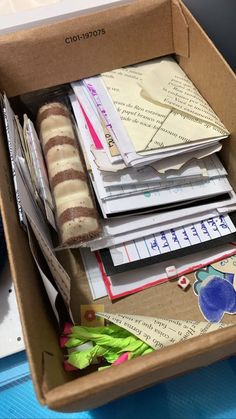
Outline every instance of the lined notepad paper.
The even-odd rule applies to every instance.
[[[110,253],[114,264],[116,266],[144,259],[181,249],[225,236],[235,232],[236,229],[229,215],[225,216],[220,214],[220,216],[211,218],[174,229],[173,228],[135,240],[118,245],[110,249]]]

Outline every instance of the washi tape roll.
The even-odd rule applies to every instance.
[[[84,167],[83,159],[80,153],[76,137],[69,110],[64,104],[58,102],[54,102],[45,105],[40,108],[38,114],[37,121],[39,129],[39,133],[47,166],[51,189],[55,202],[57,223],[61,238],[62,244],[71,245],[88,241],[98,236],[100,231],[97,212],[95,208]]]

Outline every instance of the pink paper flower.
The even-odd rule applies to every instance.
[[[59,339],[59,344],[61,348],[64,348],[66,344],[69,339],[69,338],[65,336],[61,336]]]
[[[69,322],[66,322],[64,325],[63,334],[68,335],[69,333],[70,335],[72,331],[71,330],[73,326],[73,324]]]
[[[124,362],[128,360],[129,358],[129,352],[126,352],[121,355],[120,356],[112,365],[119,365]]]
[[[68,372],[76,371],[77,369],[77,368],[73,366],[66,361],[64,361],[63,366],[65,371]]]

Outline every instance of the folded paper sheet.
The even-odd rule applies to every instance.
[[[230,326],[229,324],[216,323],[212,324],[206,322],[186,321],[182,320],[162,319],[144,316],[121,314],[99,313],[95,313],[99,316],[129,331],[154,349],[160,349],[196,336],[211,332]]]
[[[205,100],[175,61],[171,58],[165,58],[112,71],[101,76],[109,92],[136,151],[140,152],[169,147],[174,147],[201,140],[227,136],[228,132]]]

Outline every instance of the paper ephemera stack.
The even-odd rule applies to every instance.
[[[236,197],[227,178],[227,174],[216,153],[222,148],[220,141],[230,135],[216,115],[175,61],[171,58],[164,58],[116,70],[83,80],[72,84],[73,93],[69,96],[77,123],[80,144],[84,153],[89,175],[102,216],[103,234],[81,251],[94,299],[108,294],[110,298],[116,298],[168,280],[168,266],[175,266],[177,275],[193,270],[196,265],[208,263],[234,251],[234,246],[229,244],[235,232],[234,213],[236,206]]]

